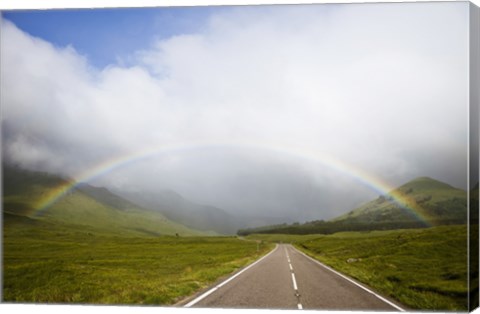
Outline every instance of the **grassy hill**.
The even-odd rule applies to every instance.
[[[420,216],[424,218],[428,224],[443,224],[451,222],[465,223],[467,218],[467,195],[466,191],[455,188],[445,183],[426,177],[420,177],[405,184],[385,195],[380,196],[375,200],[369,202],[333,220],[335,221],[349,220],[353,222],[362,222],[367,223],[397,221],[414,221]],[[400,198],[400,202],[395,200]],[[417,217],[413,212],[417,212]]]
[[[241,224],[240,219],[228,213],[220,208],[205,205],[197,204],[186,199],[174,191],[167,190],[163,190],[156,193],[121,193],[124,197],[132,201],[145,207],[155,209],[171,220],[178,222],[193,229],[205,231],[212,231],[221,234],[234,234]]]
[[[310,234],[330,234],[342,231],[353,231],[386,230],[408,228],[421,228],[439,225],[462,224],[467,223],[467,191],[455,188],[445,183],[426,177],[421,177],[407,183],[388,193],[330,221],[317,220],[301,224],[297,223],[269,226],[239,230],[237,234],[244,235],[256,233]]]
[[[4,189],[3,204],[3,211],[10,215],[5,215],[4,225],[10,224],[14,216],[22,216],[49,222],[81,227],[100,232],[122,235],[173,235],[177,233],[181,235],[206,235],[207,233],[195,230],[170,220],[157,211],[143,208],[116,195],[104,188],[98,188],[83,184],[74,189],[62,197],[56,202],[43,211],[39,212],[38,207],[39,200],[43,198],[56,188],[69,183],[67,180],[51,174],[24,170],[17,167],[5,166],[3,170],[3,185]]]

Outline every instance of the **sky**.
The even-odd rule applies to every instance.
[[[27,168],[52,172],[79,179],[88,178],[100,169],[91,183],[119,190],[155,192],[160,189],[171,189],[196,202],[217,206],[236,214],[287,217],[301,221],[333,218],[383,193],[373,181],[395,187],[419,176],[429,176],[466,189],[468,93],[468,3],[455,3],[353,4],[135,9],[28,11],[4,12],[1,28],[1,58],[2,148],[4,160]]]
[[[4,18],[11,21],[18,27],[29,34],[43,39],[58,47],[73,46],[78,53],[88,59],[92,66],[102,68],[114,63],[128,62],[129,57],[137,50],[146,49],[157,40],[165,39],[175,35],[192,32],[200,28],[213,10],[210,6],[205,7],[165,8],[136,8],[72,9],[7,11],[3,14]]]

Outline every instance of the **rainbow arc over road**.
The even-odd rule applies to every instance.
[[[221,142],[199,142],[195,143],[187,143],[168,145],[150,148],[114,157],[103,161],[79,174],[72,180],[67,181],[63,184],[53,189],[37,201],[30,216],[35,216],[39,215],[71,191],[79,184],[89,182],[115,170],[132,164],[164,155],[170,153],[195,153],[196,150],[214,148],[251,149],[263,150],[277,154],[287,155],[315,162],[348,176],[379,193],[380,195],[389,194],[391,200],[410,212],[416,219],[423,222],[428,225],[431,225],[431,218],[422,207],[417,205],[415,201],[386,182],[374,175],[365,171],[361,168],[319,151],[297,146],[276,145],[269,143],[243,143]]]

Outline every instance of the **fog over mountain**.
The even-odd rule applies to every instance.
[[[328,219],[346,212],[380,194],[358,173],[365,173],[395,187],[418,176],[429,176],[465,190],[467,173],[468,21],[468,3],[403,3],[397,4],[232,7],[223,7],[212,11],[201,27],[189,33],[179,32],[167,38],[152,38],[149,49],[140,48],[127,58],[100,69],[75,49],[75,44],[59,46],[24,32],[5,17],[1,23],[1,66],[2,150],[4,159],[29,169],[48,171],[83,180],[98,173],[88,183],[133,193],[171,190],[196,203],[218,207],[236,215],[290,218],[296,220]]]

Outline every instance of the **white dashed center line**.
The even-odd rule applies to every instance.
[[[298,291],[298,288],[294,272],[292,264],[286,248],[285,247],[285,251],[287,259],[291,273],[292,280],[294,291],[295,289],[295,294],[297,298],[298,302],[297,306],[299,310],[302,310],[303,308],[302,304],[300,302],[300,295]]]
[[[296,283],[295,274],[293,273],[291,274],[292,278],[292,279],[294,290],[298,291],[298,288]]]

